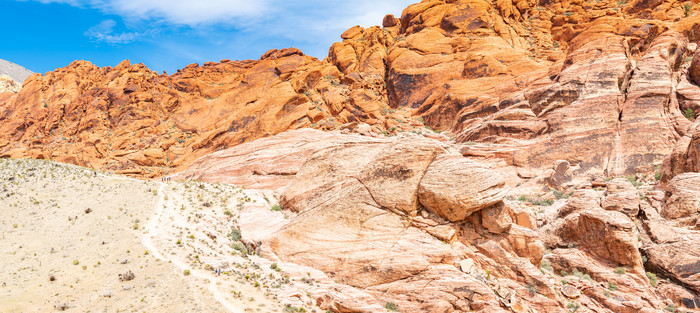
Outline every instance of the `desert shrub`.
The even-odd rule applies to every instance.
[[[686,108],[683,112],[684,117],[691,121],[694,121],[696,117],[694,110],[691,108]]]
[[[648,277],[650,284],[654,287],[656,287],[658,280],[658,278],[656,274],[650,272],[646,272],[646,276]]]
[[[384,307],[389,311],[392,312],[398,312],[398,306],[392,302],[387,302]]]
[[[232,228],[230,234],[229,232],[228,236],[232,241],[236,242],[241,240],[241,233],[240,229],[234,228]]]
[[[238,241],[236,241],[231,245],[233,249],[239,252],[244,255],[248,254],[248,250],[244,244]]]
[[[567,305],[567,307],[570,312],[575,312],[580,308],[580,304],[578,302],[572,301]]]
[[[553,268],[550,263],[547,263],[549,262],[543,260],[542,262],[541,260],[541,268],[545,269],[551,272],[553,272]]]
[[[572,273],[572,275],[576,276],[582,279],[590,281],[593,281],[589,274],[585,274],[576,269],[574,269]]]
[[[633,186],[637,187],[643,184],[642,182],[637,181],[637,180],[636,176],[627,176],[626,179],[631,182]]]

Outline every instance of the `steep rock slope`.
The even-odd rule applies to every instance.
[[[683,117],[682,110],[697,111],[697,88],[687,69],[697,46],[699,27],[696,5],[692,2],[668,1],[466,1],[425,1],[407,7],[399,20],[387,17],[383,31],[395,41],[372,40],[380,30],[376,28],[350,30],[344,34],[345,42],[332,45],[330,59],[345,73],[357,73],[360,77],[385,74],[391,108],[409,107],[431,127],[454,132],[459,142],[484,142],[498,145],[483,149],[476,147],[463,151],[469,155],[492,154],[502,157],[511,164],[526,167],[545,167],[562,158],[582,166],[580,171],[613,176],[653,170],[671,150],[675,141],[686,133],[689,122]],[[379,58],[387,65],[378,71]],[[360,57],[353,61],[352,52]]]
[[[186,165],[200,155],[284,131],[304,127],[335,130],[350,122],[367,123],[373,132],[410,130],[421,123],[454,134],[457,141],[467,144],[461,153],[472,156],[496,156],[515,166],[545,168],[562,159],[577,167],[578,174],[601,174],[609,176],[652,171],[673,148],[678,139],[688,134],[689,121],[684,116],[698,112],[698,87],[690,63],[700,35],[698,7],[691,1],[567,1],[485,0],[425,1],[406,7],[400,18],[385,16],[382,27],[353,27],[341,35],[344,41],[333,44],[323,62],[304,55],[296,49],[272,50],[258,60],[191,65],[170,76],[155,73],[142,66],[123,63],[116,67],[98,68],[82,61],[42,76],[32,76],[18,96],[0,98],[0,118],[3,122],[0,151],[3,156],[47,158],[150,177]]]
[[[4,60],[0,59],[0,74],[8,75],[9,76],[16,81],[21,85],[29,76],[33,74],[33,72],[17,64]]]
[[[362,121],[375,125],[377,131],[385,128],[379,92],[358,88],[351,94],[347,86],[337,83],[342,76],[336,67],[308,56],[293,48],[269,51],[258,61],[227,61],[189,66],[169,76],[151,71],[141,64],[131,65],[127,60],[113,68],[100,68],[84,61],[77,61],[65,68],[42,75],[33,75],[28,79],[20,92],[0,103],[0,151],[5,156],[51,159],[124,173],[151,177],[171,168],[185,165],[198,156],[286,130],[307,127],[334,129],[347,122]]]
[[[240,225],[242,240],[266,258],[290,267],[307,265],[328,275],[319,285],[308,289],[308,295],[323,309],[339,312],[380,312],[382,307],[396,307],[402,312],[654,312],[700,308],[698,259],[700,242],[697,190],[700,183],[698,173],[680,175],[671,181],[667,189],[655,190],[622,177],[594,185],[590,181],[553,203],[516,199],[506,180],[509,167],[493,168],[477,160],[463,157],[451,145],[405,133],[396,138],[378,138],[305,129],[289,131],[205,156],[174,178],[245,184],[264,191],[270,204],[241,212]],[[280,209],[286,218],[273,217]]]
[[[4,94],[7,94],[3,97],[10,97],[11,95],[7,93],[14,93],[18,92],[21,88],[21,84],[17,83],[13,78],[9,76],[4,74],[0,74],[0,94],[6,93]]]

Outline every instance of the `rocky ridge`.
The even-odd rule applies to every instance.
[[[14,93],[19,92],[20,88],[21,90],[21,85],[9,76],[8,75],[0,74],[0,94],[5,93]],[[8,97],[11,95],[7,94],[3,97]]]
[[[82,60],[48,74],[29,77],[19,93],[0,93],[0,156],[51,159],[143,177],[154,177],[175,171],[175,179],[221,182],[259,189],[267,204],[243,209],[238,222],[245,247],[288,268],[314,268],[303,281],[309,285],[305,295],[318,307],[336,312],[375,312],[393,309],[408,312],[657,312],[700,309],[700,236],[698,114],[700,62],[697,4],[690,1],[541,1],[427,0],[407,7],[400,17],[385,16],[382,27],[348,29],[322,62],[295,49],[271,50],[256,61],[227,61],[189,66],[169,76],[126,61],[113,68],[99,68]]]
[[[0,116],[4,122],[0,150],[4,156],[46,158],[147,177],[183,168],[198,156],[286,130],[309,127],[325,130],[338,129],[351,123],[366,123],[373,133],[407,131],[422,125],[452,133],[457,142],[468,144],[462,151],[464,155],[498,157],[513,165],[532,168],[549,168],[555,160],[566,160],[578,167],[577,174],[624,175],[653,171],[692,124],[685,117],[697,113],[697,89],[691,64],[698,40],[698,14],[694,3],[673,1],[581,1],[549,2],[464,0],[460,1],[425,1],[407,7],[400,17],[386,16],[381,27],[353,27],[341,35],[344,41],[333,44],[326,59],[316,60],[295,49],[271,50],[256,61],[227,61],[189,66],[170,76],[153,72],[141,65],[125,62],[113,68],[98,68],[82,60],[42,76],[32,76],[18,95],[2,97]],[[99,143],[106,136],[119,139]]]
[[[178,179],[193,179],[250,186],[263,191],[271,201],[269,207],[255,207],[241,213],[241,240],[259,250],[262,256],[276,262],[306,266],[322,271],[332,282],[307,291],[319,307],[336,312],[376,312],[388,305],[395,305],[403,312],[464,312],[472,310],[486,312],[659,312],[663,310],[693,310],[699,308],[698,228],[697,173],[679,174],[664,191],[655,188],[656,178],[623,177],[607,180],[594,179],[542,191],[553,172],[536,172],[529,178],[518,178],[513,166],[484,163],[477,158],[464,158],[453,146],[415,134],[381,138],[302,129],[283,133],[200,158],[191,168],[174,176]],[[285,219],[267,217],[272,206],[282,210]]]
[[[13,80],[17,81],[20,85],[33,73],[27,69],[17,64],[4,60],[0,59],[0,75],[5,75],[10,76]]]

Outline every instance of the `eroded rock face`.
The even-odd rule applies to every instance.
[[[14,93],[18,92],[21,88],[21,84],[16,82],[16,81],[9,76],[7,75],[0,75],[0,93],[11,92],[9,93]]]
[[[384,115],[392,115],[392,127],[401,127],[397,121],[406,121],[399,113],[389,114],[381,107],[381,91],[358,86],[352,89],[338,82],[344,77],[336,66],[305,55],[297,49],[270,50],[258,60],[209,62],[201,66],[193,64],[169,76],[151,71],[142,64],[131,65],[127,60],[114,67],[100,68],[84,61],[77,61],[66,67],[43,75],[35,74],[29,77],[16,97],[0,97],[0,155],[7,157],[45,158],[128,174],[151,177],[185,166],[202,155],[291,129],[310,127],[328,130],[337,129],[349,122],[367,122],[376,133],[386,128]],[[149,155],[142,155],[141,150],[147,150]]]
[[[433,161],[423,177],[418,187],[418,195],[420,203],[429,210],[448,220],[455,222],[463,220],[472,213],[494,205],[503,199],[507,191],[504,185],[504,180],[500,175],[494,174],[492,169],[461,157],[460,155],[452,156],[443,155]]]
[[[667,187],[667,192],[668,198],[665,205],[660,213],[664,218],[677,221],[680,225],[693,227],[700,224],[700,173],[686,173],[674,177],[669,183]]]
[[[598,210],[588,210],[568,216],[564,222],[558,230],[558,234],[562,239],[585,246],[592,254],[619,264],[627,265],[639,268],[642,264],[637,239],[635,225],[628,217],[621,213],[612,211]]]
[[[320,149],[307,160],[287,187],[280,201],[283,208],[298,214],[271,237],[268,243],[270,252],[282,260],[315,267],[331,274],[342,283],[366,290],[378,297],[391,297],[400,307],[422,311],[443,311],[453,307],[491,307],[497,302],[487,285],[460,272],[454,265],[461,257],[449,244],[442,241],[455,235],[445,235],[439,225],[416,215],[425,192],[420,186],[437,189],[444,184],[443,194],[453,199],[466,193],[473,201],[484,197],[483,204],[457,206],[452,214],[461,215],[458,221],[474,211],[502,201],[504,196],[502,178],[499,184],[482,186],[493,181],[499,182],[497,174],[474,162],[460,162],[464,157],[454,152],[449,152],[437,141],[419,139],[415,140],[374,140],[362,143],[350,141]],[[438,273],[444,277],[434,287],[406,292],[414,286],[432,280]],[[477,173],[480,177],[471,182],[467,181],[468,173]],[[490,188],[497,189],[494,193],[480,194]],[[460,286],[464,291],[457,291],[454,286]],[[446,205],[433,199],[435,204]],[[434,213],[444,213],[430,208]]]
[[[640,197],[639,192],[630,181],[624,178],[617,178],[607,182],[607,190],[601,204],[605,210],[617,211],[625,214],[631,217],[635,217],[639,211],[640,201]]]
[[[632,184],[628,178],[605,181],[600,190],[586,189],[577,190],[548,209],[525,202],[471,191],[485,189],[478,182],[501,181],[500,169],[489,169],[492,179],[479,170],[489,168],[477,161],[462,159],[450,145],[415,134],[384,138],[308,130],[293,130],[219,152],[195,162],[196,166],[176,177],[231,182],[251,182],[251,186],[274,191],[268,203],[250,207],[240,216],[243,241],[259,248],[262,256],[280,262],[315,268],[335,281],[333,287],[315,288],[309,291],[323,309],[352,312],[374,311],[390,302],[407,311],[449,312],[470,310],[496,312],[557,311],[573,302],[592,311],[633,312],[653,312],[667,306],[666,294],[672,295],[677,306],[693,302],[697,292],[696,249],[699,233],[691,227],[679,228],[676,220],[669,220],[660,214],[671,201],[664,202],[664,193]],[[493,203],[453,221],[421,203],[421,188],[425,179],[431,180],[431,188],[459,192],[434,201],[446,207],[465,193],[476,199],[497,199]],[[628,212],[609,199],[632,192],[636,195],[637,214]],[[284,218],[269,210],[276,194],[280,195]],[[646,271],[672,282],[653,286]],[[459,180],[477,169],[474,181]],[[437,170],[441,179],[431,179],[427,174]],[[278,164],[275,172],[264,166],[272,162]],[[278,179],[286,185],[270,183]]]
[[[319,61],[294,48],[268,51],[260,60],[208,62],[201,66],[191,65],[168,77],[126,62],[114,67],[100,68],[78,61],[63,69],[30,77],[17,97],[0,96],[0,156],[45,158],[147,177],[185,167],[199,156],[287,130],[308,127],[330,130],[355,121],[368,124],[372,132],[407,130],[423,123],[440,130],[451,131],[461,143],[489,143],[480,149],[465,149],[463,153],[493,156],[520,167],[546,168],[559,160],[568,162],[581,173],[614,175],[653,172],[679,138],[689,135],[690,121],[683,116],[687,109],[700,114],[700,90],[695,82],[698,61],[691,62],[698,40],[698,15],[670,0],[650,2],[638,1],[594,0],[573,2],[493,1],[480,0],[424,1],[408,6],[400,17],[386,16],[381,27],[354,27],[341,34],[342,41],[331,45],[327,59]],[[143,163],[136,150],[160,149],[159,160]]]
[[[175,169],[184,171],[175,177],[232,183],[271,191],[271,205],[278,194],[286,218],[271,219],[253,208],[245,212],[242,236],[269,258],[318,268],[339,283],[315,298],[326,309],[341,311],[378,311],[389,301],[410,312],[498,311],[562,311],[579,306],[594,312],[652,312],[664,309],[669,294],[676,305],[694,304],[698,291],[698,250],[697,174],[700,170],[700,122],[691,120],[700,110],[697,43],[700,38],[700,18],[691,2],[594,0],[586,1],[544,1],[426,0],[407,7],[400,17],[385,16],[382,28],[356,26],[343,33],[322,62],[295,49],[272,50],[257,60],[191,65],[170,76],[127,62],[103,69],[81,61],[50,73],[29,77],[19,94],[0,93],[0,157],[47,158],[149,178]],[[534,181],[532,191],[555,203],[551,206],[531,200],[528,194],[508,194],[507,179],[485,164],[519,167],[520,184]],[[642,174],[650,179],[663,159],[660,185],[636,186],[620,175]],[[653,289],[646,272],[670,279],[669,287]],[[400,133],[424,124],[449,134]],[[364,135],[319,132],[339,129]],[[581,185],[576,179],[597,177]],[[378,136],[383,131],[400,137]]]

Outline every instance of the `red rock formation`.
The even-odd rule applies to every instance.
[[[616,175],[652,171],[672,149],[676,141],[687,133],[688,122],[681,111],[700,109],[700,90],[693,82],[698,66],[690,63],[700,37],[699,18],[692,3],[667,0],[653,2],[600,0],[555,2],[466,0],[452,1],[425,1],[407,7],[399,18],[386,16],[381,27],[353,27],[341,35],[343,41],[331,45],[328,58],[322,61],[303,55],[298,49],[272,50],[256,61],[210,63],[189,66],[171,76],[159,75],[140,65],[121,64],[114,68],[98,68],[83,62],[28,80],[16,100],[5,99],[0,107],[2,139],[12,143],[0,147],[3,156],[42,157],[140,175],[151,176],[188,164],[197,156],[290,129],[305,127],[334,130],[346,122],[365,121],[375,133],[384,130],[410,130],[415,123],[403,117],[404,112],[424,121],[430,127],[453,132],[459,142],[482,142],[492,144],[486,148],[464,150],[466,155],[492,155],[518,166],[544,168],[565,159],[581,173]],[[149,149],[149,157],[136,152]]]
[[[426,0],[407,7],[399,18],[386,16],[382,27],[354,27],[343,33],[322,62],[293,49],[272,50],[256,61],[226,61],[189,66],[168,77],[125,62],[114,68],[98,68],[82,60],[48,74],[31,76],[18,94],[0,93],[0,156],[45,158],[149,177],[175,169],[184,171],[176,177],[234,183],[273,191],[279,198],[288,219],[265,225],[264,215],[242,229],[244,239],[261,248],[266,257],[318,268],[345,286],[316,298],[322,307],[339,311],[372,311],[391,300],[409,312],[500,311],[574,311],[580,306],[592,312],[656,312],[671,304],[691,309],[700,306],[700,288],[697,175],[700,170],[700,122],[692,121],[700,109],[699,64],[700,17],[693,2],[592,0],[560,1],[501,0]],[[404,132],[397,138],[379,137],[378,132],[409,130],[422,124],[451,133],[448,137]],[[663,159],[659,185],[635,186],[643,180],[650,181]],[[351,130],[366,136],[321,132],[304,128]],[[508,191],[506,186],[542,196],[534,200]],[[456,142],[438,142],[424,137],[455,138]],[[656,284],[653,274],[669,281]],[[338,294],[351,289],[353,298]],[[631,179],[611,178],[635,174]]]
[[[605,190],[581,189],[551,206],[535,206],[519,201],[503,199],[508,189],[503,185],[505,169],[492,169],[481,163],[462,158],[451,146],[410,133],[394,138],[380,138],[305,129],[286,132],[202,157],[192,167],[175,177],[243,184],[270,191],[279,197],[285,219],[266,218],[271,210],[266,206],[245,212],[241,226],[243,239],[261,248],[263,257],[320,269],[340,286],[313,292],[312,296],[322,308],[345,312],[375,311],[385,303],[392,302],[407,312],[452,312],[472,310],[488,312],[529,312],[560,311],[576,307],[597,312],[657,312],[672,303],[691,310],[700,299],[698,292],[699,272],[697,266],[700,233],[697,229],[697,173],[680,175],[670,182],[666,202],[663,192],[647,191],[624,178],[607,181]]]
[[[4,95],[0,98],[0,152],[3,156],[50,159],[123,173],[151,177],[188,164],[197,157],[222,149],[287,130],[308,127],[335,129],[348,122],[362,121],[376,126],[375,130],[384,129],[385,114],[374,93],[358,87],[351,92],[348,86],[339,82],[343,75],[332,65],[304,55],[298,49],[270,50],[257,61],[206,63],[202,66],[190,65],[170,76],[154,73],[141,64],[131,65],[127,60],[113,68],[100,68],[84,61],[76,61],[69,66],[41,76],[37,74],[30,77],[16,97]],[[395,114],[397,120],[403,119]]]

